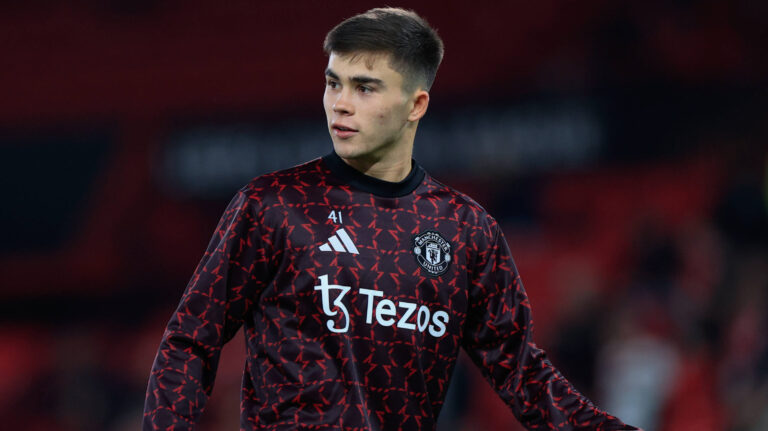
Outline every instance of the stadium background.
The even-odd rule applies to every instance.
[[[533,305],[538,340],[569,379],[601,406],[646,430],[768,430],[768,262],[766,212],[768,113],[766,43],[768,3],[756,1],[656,1],[642,2],[541,0],[498,2],[389,2],[416,9],[437,28],[448,48],[416,141],[416,156],[435,177],[475,197],[502,223]],[[164,328],[230,196],[254,175],[304,162],[330,151],[321,105],[324,33],[339,21],[380,3],[244,1],[223,2],[138,0],[6,1],[0,5],[0,172],[3,188],[0,233],[0,417],[6,430],[138,430],[148,373]],[[509,410],[500,403],[464,357],[441,417],[440,431],[519,429]],[[199,430],[237,429],[243,343],[239,335],[225,349],[216,385]]]

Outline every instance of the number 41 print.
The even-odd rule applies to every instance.
[[[332,220],[336,224],[342,224],[343,222],[342,216],[342,212],[340,211],[332,210],[327,218]]]

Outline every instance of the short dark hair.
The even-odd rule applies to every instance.
[[[324,51],[329,55],[333,52],[341,55],[363,52],[391,54],[390,66],[405,77],[406,87],[413,88],[421,84],[425,90],[429,90],[433,83],[444,52],[443,43],[435,30],[422,18],[413,11],[399,8],[375,8],[345,20],[333,28],[326,36],[324,43]]]

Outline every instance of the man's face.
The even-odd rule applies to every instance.
[[[413,105],[411,98],[403,89],[404,80],[403,75],[389,67],[389,55],[364,53],[343,55],[331,53],[326,71],[326,83],[323,101],[329,130],[336,153],[342,158],[378,161],[410,144],[413,139],[413,131],[408,132],[410,122],[408,118]]]

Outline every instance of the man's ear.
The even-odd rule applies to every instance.
[[[409,121],[413,122],[417,121],[425,115],[429,102],[429,93],[421,88],[420,90],[417,90],[413,96],[413,105],[409,114],[408,119]]]

